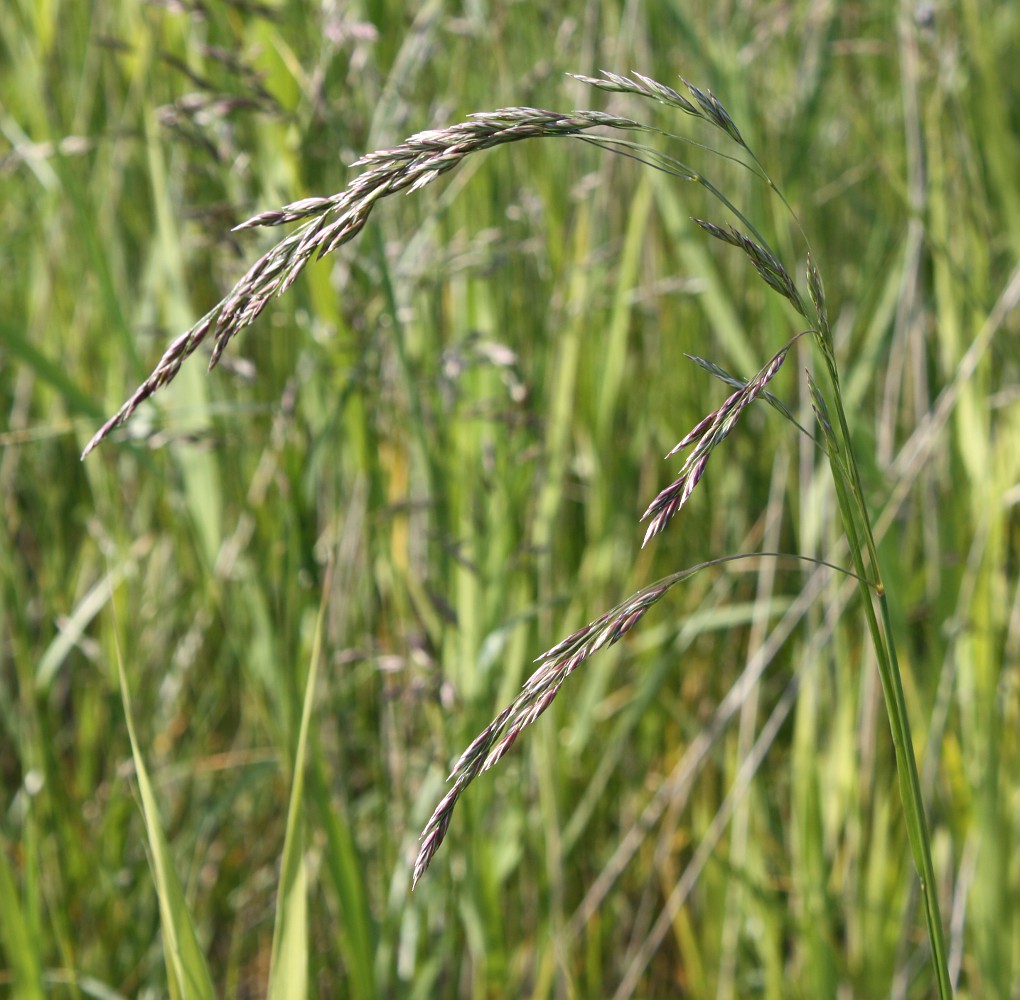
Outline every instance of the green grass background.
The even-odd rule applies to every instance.
[[[1020,326],[1014,304],[1020,244],[1020,6],[1007,3],[618,3],[430,2],[276,3],[7,0],[0,13],[0,993],[13,997],[257,996],[380,997],[929,997],[933,980],[873,656],[851,586],[836,574],[761,560],[703,573],[667,597],[628,639],[585,664],[503,764],[469,788],[426,880],[410,895],[410,863],[451,761],[514,694],[540,652],[654,578],[717,555],[767,549],[846,561],[823,455],[767,407],[754,407],[714,457],[688,509],[645,551],[636,518],[677,469],[661,456],[729,392],[682,357],[694,352],[748,377],[797,330],[738,253],[711,243],[687,218],[720,213],[696,188],[570,140],[541,140],[483,154],[424,191],[382,204],[359,240],[309,269],[206,377],[200,359],[84,464],[76,457],[98,424],[148,372],[168,342],[218,300],[273,235],[228,230],[253,213],[345,186],[357,155],[475,112],[510,105],[605,108],[686,132],[665,110],[589,91],[563,73],[637,69],[672,85],[681,74],[717,93],[800,216],[826,280],[849,411],[877,524],[930,821],[953,975],[961,998],[1020,997]],[[685,149],[800,272],[805,249],[784,211],[748,173]],[[804,366],[818,363],[805,339],[771,388],[810,423]]]

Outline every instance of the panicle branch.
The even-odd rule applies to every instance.
[[[668,458],[695,443],[676,480],[655,497],[640,520],[649,522],[642,545],[646,545],[653,537],[661,532],[690,497],[702,476],[712,451],[733,429],[746,407],[765,391],[765,387],[777,373],[785,360],[790,345],[788,344],[761,369],[756,376],[728,397],[722,405],[704,418],[667,454]]]
[[[672,586],[704,567],[700,566],[671,575],[645,588],[583,628],[578,630],[537,658],[538,668],[525,683],[520,693],[467,748],[456,763],[449,778],[454,783],[436,808],[421,834],[419,852],[414,865],[413,885],[421,879],[443,841],[453,812],[462,793],[475,778],[495,765],[511,748],[522,731],[538,719],[554,700],[562,684],[583,662],[600,649],[611,646],[638,623],[644,615]]]
[[[236,226],[236,230],[304,223],[255,262],[224,299],[170,345],[151,374],[93,436],[82,453],[83,459],[113,430],[127,421],[142,402],[173,380],[185,360],[210,336],[213,344],[209,367],[214,368],[232,338],[256,319],[274,296],[283,295],[311,260],[325,256],[360,233],[377,201],[398,192],[417,190],[459,165],[469,155],[492,147],[533,138],[578,136],[598,127],[642,132],[643,126],[627,118],[596,111],[559,112],[525,107],[514,107],[469,116],[468,120],[443,129],[419,132],[395,147],[367,153],[353,165],[367,168],[342,191],[330,197],[305,198],[278,209],[261,213]]]
[[[746,143],[726,110],[711,91],[698,88],[685,79],[681,78],[696,103],[690,101],[675,90],[635,71],[629,77],[603,70],[600,77],[592,77],[575,74],[569,74],[576,79],[604,91],[624,93],[649,98],[703,120],[722,130],[741,147],[747,149]]]

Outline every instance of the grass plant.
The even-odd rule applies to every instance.
[[[5,516],[0,539],[0,987],[17,996],[255,995],[384,996],[1011,996],[1020,950],[1016,788],[1020,591],[1017,587],[1018,385],[1014,93],[1007,70],[1018,14],[976,1],[957,11],[772,5],[690,15],[671,5],[574,4],[551,21],[518,4],[306,10],[303,5],[55,3],[0,10],[0,196],[6,281],[0,291],[0,490]],[[99,433],[117,435],[80,464],[99,422],[170,341],[158,366]],[[211,380],[185,359],[205,344],[220,368]],[[591,103],[594,86],[605,111],[542,111]],[[603,66],[641,66],[642,74],[595,74]]]
[[[601,148],[616,151],[678,179],[700,184],[753,231],[753,236],[698,219],[693,221],[710,235],[743,251],[767,285],[790,303],[801,318],[810,318],[792,277],[760,233],[709,179],[683,162],[648,145],[589,134],[594,127],[676,137],[627,118],[587,110],[564,113],[519,107],[473,114],[467,122],[414,135],[396,147],[367,154],[353,165],[368,168],[337,196],[306,198],[247,220],[234,229],[304,223],[260,258],[217,306],[171,344],[152,373],[85,445],[83,459],[159,389],[174,380],[184,362],[211,333],[213,340],[209,369],[216,366],[231,338],[258,317],[272,298],[285,293],[312,259],[324,257],[361,233],[377,200],[394,193],[420,189],[477,152],[525,139],[579,137]],[[834,488],[877,659],[894,746],[906,827],[920,882],[939,997],[951,996],[945,942],[924,805],[878,554],[841,392],[838,365],[820,274],[809,253],[806,278],[815,324],[811,331],[828,375],[829,392],[824,392],[808,371],[811,404],[833,475]],[[546,711],[571,673],[593,653],[614,643],[634,627],[671,586],[690,575],[685,571],[644,590],[540,656],[541,665],[518,696],[460,757],[451,774],[453,785],[426,825],[413,876],[415,884],[424,874],[447,831],[455,804],[469,783],[504,757],[522,731]],[[641,519],[650,521],[643,544],[660,533],[691,497],[715,448],[732,432],[745,409],[765,392],[800,333],[775,354],[754,377],[743,383],[708,361],[700,364],[739,388],[669,451],[667,458],[693,446],[676,480],[654,499]],[[685,81],[690,97],[637,72],[630,78],[604,71],[600,77],[576,77],[582,82],[603,90],[649,98],[716,127],[751,157],[750,167],[786,202],[745,141],[732,118],[713,93]],[[285,876],[298,863],[285,849]],[[784,405],[772,401],[801,430]]]

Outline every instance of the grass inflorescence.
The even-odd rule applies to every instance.
[[[503,0],[476,6],[195,3],[72,5],[0,7],[0,211],[6,236],[0,302],[0,802],[0,992],[20,996],[550,996],[830,997],[1012,996],[1016,979],[1020,901],[1015,799],[1020,703],[1011,667],[1020,654],[1016,312],[1020,289],[1012,42],[1020,13],[980,0],[965,10],[759,4],[721,19],[714,8],[572,2],[547,13]]]
[[[457,166],[471,154],[516,141],[581,136],[596,127],[634,131],[657,131],[629,119],[592,111],[555,112],[521,107],[473,114],[467,122],[415,134],[396,147],[366,154],[353,165],[367,169],[339,194],[328,198],[307,198],[251,218],[236,229],[303,223],[256,262],[223,301],[172,343],[152,373],[88,442],[83,458],[158,389],[173,380],[185,359],[211,334],[213,338],[210,368],[215,366],[232,337],[258,317],[273,296],[284,294],[311,259],[325,256],[361,233],[377,200],[400,191],[416,191]],[[827,418],[826,392],[811,380],[812,401],[826,444],[856,577],[860,581],[868,626],[876,647],[897,758],[903,802],[915,863],[919,871],[940,998],[951,995],[947,959],[925,813],[877,553],[843,404],[820,274],[810,259],[807,280],[817,325],[813,331],[825,362],[833,406],[839,417],[836,430]],[[630,631],[669,588],[659,585],[645,590],[545,653],[521,693],[462,754],[449,778],[454,784],[435,810],[424,831],[412,881],[422,878],[447,832],[454,807],[468,784],[503,758],[523,730],[547,710],[568,676],[590,655]],[[662,532],[689,499],[704,474],[710,456],[736,426],[746,408],[764,392],[787,358],[788,343],[717,409],[705,416],[666,456],[694,446],[677,478],[652,501],[642,518],[649,522],[643,544]],[[605,72],[600,78],[574,77],[600,89],[655,99],[714,126],[754,157],[728,112],[712,93],[684,81],[693,101],[640,73],[630,77]],[[768,286],[808,317],[796,285],[774,251],[761,238],[754,240],[738,230],[694,219],[710,235],[742,251]],[[733,206],[707,179],[649,147],[629,144],[629,155],[650,163],[702,184],[728,207]],[[883,619],[876,618],[870,588],[877,590]]]

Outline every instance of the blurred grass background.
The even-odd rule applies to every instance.
[[[273,235],[228,231],[254,212],[343,188],[360,153],[502,105],[606,108],[687,133],[661,109],[588,91],[563,73],[636,69],[672,85],[679,73],[717,93],[798,213],[826,279],[848,401],[878,522],[960,997],[1020,997],[1020,323],[1014,311],[1020,243],[1020,7],[990,2],[644,4],[571,0],[544,14],[528,2],[285,2],[8,0],[0,17],[0,991],[18,997],[203,996],[201,977],[181,986],[166,951],[168,915],[193,926],[198,953],[180,952],[219,997],[265,996],[274,959],[277,995],[333,997],[928,997],[933,987],[879,686],[852,592],[838,575],[761,560],[704,573],[670,595],[629,639],[588,662],[502,765],[469,789],[424,884],[409,894],[410,861],[451,762],[519,688],[534,656],[646,583],[686,565],[731,552],[777,549],[842,560],[823,456],[766,407],[755,407],[713,460],[694,500],[668,532],[642,552],[637,516],[676,470],[660,457],[729,391],[682,358],[690,351],[749,377],[795,330],[741,257],[709,242],[687,219],[710,211],[696,189],[573,141],[539,141],[494,151],[414,196],[387,201],[360,239],[314,267],[237,342],[211,378],[197,359],[119,436],[82,464],[77,455],[98,424],[148,372],[170,340],[216,302]],[[804,248],[787,216],[752,177],[706,155],[701,164],[801,271]],[[810,424],[806,342],[772,388]],[[281,871],[288,909],[273,945]]]

